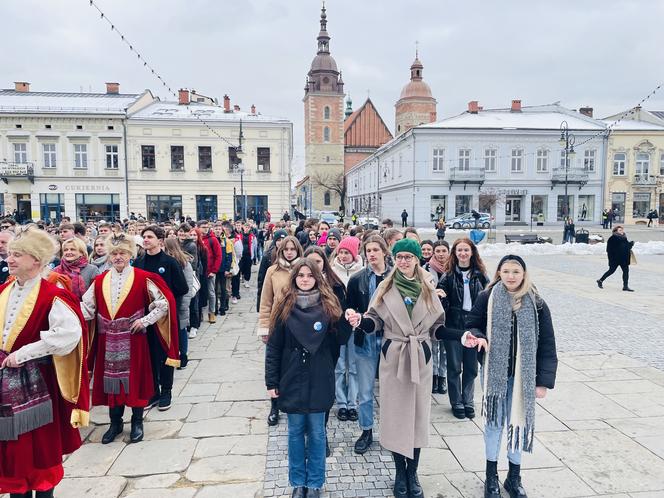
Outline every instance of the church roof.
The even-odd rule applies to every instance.
[[[415,98],[422,98],[433,99],[431,90],[428,84],[423,81],[423,65],[419,59],[418,55],[416,53],[416,57],[410,68],[411,75],[410,82],[403,87],[400,95],[400,99]]]
[[[344,138],[345,146],[350,147],[379,147],[393,139],[393,136],[376,109],[370,98],[367,98],[364,104],[347,118],[344,123]]]

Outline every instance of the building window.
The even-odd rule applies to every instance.
[[[548,172],[548,165],[549,151],[545,149],[538,149],[536,157],[536,171],[539,173]]]
[[[511,150],[511,172],[515,173],[519,173],[523,172],[523,158],[524,152],[522,148],[516,148]]]
[[[565,203],[565,195],[558,195],[557,200],[557,221],[564,221],[568,216],[572,216],[575,211],[574,206],[574,195],[567,195],[567,203]]]
[[[141,145],[142,159],[142,169],[155,169],[156,164],[155,163],[155,145]]]
[[[636,164],[635,173],[637,177],[648,177],[649,175],[650,158],[650,154],[640,152],[642,153],[637,153],[636,158]]]
[[[635,192],[633,195],[633,218],[645,218],[650,210],[650,193],[638,192],[640,193]]]
[[[257,147],[257,168],[259,172],[270,172],[270,147]]]
[[[399,154],[398,161],[398,176],[401,177],[402,175],[402,156],[403,155]]]
[[[217,211],[217,195],[196,195],[196,208],[197,220],[217,220],[218,216]]]
[[[170,146],[171,154],[171,171],[184,171],[184,146]]]
[[[56,148],[56,144],[52,143],[43,143],[42,146],[44,161],[44,168],[56,168],[57,162]]]
[[[331,204],[331,195],[329,191],[326,191],[324,195],[324,205],[326,206],[330,206]]]
[[[611,194],[611,210],[617,214],[617,218],[613,221],[620,223],[624,222],[625,211],[626,199],[626,192],[617,192]]]
[[[118,169],[119,165],[119,155],[118,151],[119,149],[118,145],[105,145],[106,161],[106,169]]]
[[[625,176],[626,155],[625,153],[615,153],[613,157],[613,176]]]
[[[55,223],[59,223],[64,215],[64,194],[40,194],[40,208],[41,220],[48,221]]]
[[[548,196],[544,195],[533,195],[531,198],[531,213],[532,221],[538,223],[542,223],[547,220],[548,200]]]
[[[14,163],[27,163],[27,143],[13,143],[14,155]]]
[[[330,142],[330,128],[326,126],[323,131],[323,139],[326,143]]]
[[[561,169],[565,169],[566,167],[566,154],[565,150],[561,150],[560,157],[560,167]]]
[[[75,161],[73,166],[78,169],[86,169],[88,165],[88,161],[87,144],[74,144],[74,157]]]
[[[466,213],[469,213],[471,209],[472,195],[457,195],[455,198],[455,216],[459,216]]]
[[[471,149],[460,149],[458,157],[458,169],[461,171],[470,171],[470,165]]]
[[[446,211],[446,201],[447,199],[445,195],[430,195],[430,221],[437,221],[441,219],[444,219]]]
[[[486,172],[496,172],[497,164],[497,150],[493,148],[487,148],[484,152],[484,166]]]
[[[234,171],[236,167],[240,162],[240,160],[237,154],[237,149],[234,147],[230,147],[228,148],[229,160],[229,171]]]
[[[325,106],[324,109],[324,118],[325,120],[329,120],[330,118],[330,108],[329,106]]]
[[[445,149],[441,148],[434,148],[433,151],[433,168],[432,168],[434,172],[444,172],[444,157]]]
[[[86,222],[91,221],[107,220],[108,221],[119,219],[120,215],[119,204],[119,194],[76,194],[76,206],[77,218]]]
[[[595,172],[596,149],[589,149],[584,151],[584,169],[589,172]]]
[[[664,153],[660,155],[660,169],[659,174],[660,176],[664,176]],[[663,207],[664,209],[664,206],[662,206]]]
[[[212,171],[212,152],[210,146],[198,146],[198,153],[199,171]]]
[[[182,214],[182,196],[176,195],[148,195],[146,198],[148,220],[159,222],[171,220],[179,220]]]
[[[579,195],[578,198],[577,219],[581,221],[585,221],[592,220],[594,216],[595,199],[595,195]]]

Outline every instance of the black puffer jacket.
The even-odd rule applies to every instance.
[[[464,322],[463,303],[464,292],[463,275],[457,266],[454,271],[442,274],[436,288],[441,289],[445,292],[446,296],[442,301],[445,312],[447,326],[452,328],[463,329],[467,327]],[[489,278],[479,270],[473,268],[469,275],[469,286],[473,305],[478,296],[484,289],[489,282]]]
[[[630,261],[630,251],[634,245],[634,241],[628,241],[626,236],[615,233],[607,240],[606,250],[608,257],[609,265],[614,266],[629,265]]]

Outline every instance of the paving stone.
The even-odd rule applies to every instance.
[[[420,483],[424,491],[425,497],[463,498],[459,492],[447,479],[444,474],[438,473],[440,474],[424,475],[419,476]]]
[[[125,447],[125,444],[121,442],[114,442],[106,445],[91,443],[84,444],[64,462],[65,476],[70,477],[89,477],[104,476],[115,460]]]
[[[474,472],[455,472],[453,473],[446,473],[445,476],[450,483],[465,497],[471,498],[483,496],[484,490],[484,483]],[[436,496],[434,493],[430,496]]]
[[[194,458],[201,458],[226,455],[228,454],[247,455],[255,455],[266,454],[267,444],[268,439],[266,435],[246,435],[244,436],[210,437],[200,440],[198,445],[194,454]]]
[[[586,382],[585,384],[600,393],[608,395],[611,394],[630,394],[641,393],[656,394],[660,396],[664,396],[664,388],[647,380],[639,379],[637,380],[603,381],[595,382]]]
[[[656,436],[648,436],[636,438],[635,441],[651,451],[660,458],[664,460],[664,436],[660,435]]]
[[[566,364],[578,370],[614,369],[627,368],[636,368],[645,366],[643,362],[629,357],[623,354],[617,353],[606,354],[599,353],[595,354],[583,354],[572,357],[565,357],[562,361]]]
[[[138,489],[159,488],[169,488],[180,479],[180,475],[175,473],[169,474],[159,474],[140,478],[132,480],[131,484],[132,488]]]
[[[608,424],[624,433],[626,435],[630,437],[664,436],[664,417],[643,417],[636,419],[631,418],[627,419],[614,419],[607,421]]]
[[[257,476],[261,476],[265,467],[265,456],[250,456],[228,455],[208,458],[202,458],[193,462],[189,467],[185,475],[188,480],[194,482],[218,482],[225,483],[252,482],[256,481]]]
[[[197,493],[198,489],[193,487],[181,487],[183,488],[167,489],[141,489],[133,491],[128,494],[126,494],[124,498],[192,498]]]
[[[249,419],[238,417],[222,417],[214,419],[202,420],[197,422],[185,423],[180,432],[180,437],[194,437],[198,438],[216,436],[244,435],[250,433],[250,426]]]
[[[619,405],[584,384],[578,383],[561,383],[543,399],[539,400],[540,404],[550,413],[558,419],[564,422],[568,420],[623,418],[632,417],[633,414]]]
[[[527,469],[522,472],[522,482],[527,491],[530,496],[565,498],[577,497],[580,495],[589,495],[593,494],[593,489],[571,471],[567,468],[556,468],[552,469]]]
[[[123,477],[113,476],[106,476],[104,477],[78,478],[64,478],[56,488],[56,496],[66,498],[118,498],[127,484],[127,480]]]
[[[203,420],[218,418],[226,415],[232,406],[232,402],[216,402],[212,402],[204,403],[200,403],[192,407],[192,409],[187,419],[187,422],[195,422]]]
[[[224,497],[235,498],[254,498],[258,497],[262,490],[262,482],[249,482],[247,483],[241,483],[211,486],[204,486],[195,497],[198,498],[220,498]],[[266,494],[261,496],[273,496]]]
[[[216,398],[217,401],[237,401],[268,400],[265,384],[263,380],[257,380],[255,381],[222,382],[221,387]]]
[[[440,436],[468,435],[481,433],[480,429],[473,423],[469,421],[460,421],[456,422],[440,422],[432,423]]]
[[[145,421],[158,421],[179,420],[187,418],[192,406],[191,404],[183,404],[173,404],[170,409],[163,411],[159,411],[156,407],[149,410],[145,417]]]
[[[190,396],[203,396],[210,395],[215,396],[219,389],[219,383],[193,383],[190,381],[180,394],[181,397]]]
[[[651,452],[615,429],[608,430],[580,431],[561,433],[552,432],[540,434],[538,438],[542,440],[548,449],[561,459],[571,470],[598,493],[611,493],[664,490],[664,460],[653,458]]]
[[[197,443],[196,439],[179,438],[181,439],[169,439],[153,441],[145,441],[127,446],[115,462],[109,471],[109,475],[138,476],[164,473],[182,472],[188,467]]]
[[[253,418],[260,418],[266,420],[271,406],[269,401],[234,401],[231,408],[226,415],[231,416]]]
[[[625,369],[598,369],[596,370],[584,370],[583,375],[587,377],[587,380],[598,381],[612,381],[635,380],[640,380],[641,378],[638,374],[631,370]]]
[[[463,470],[450,450],[437,449],[433,448],[421,449],[420,462],[418,468],[418,473],[424,475],[434,475],[449,472],[459,471]]]

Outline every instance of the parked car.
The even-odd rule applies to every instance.
[[[456,229],[469,229],[475,227],[475,220],[472,213],[464,213],[464,214],[446,221],[445,226]],[[492,217],[490,213],[478,213],[481,215],[477,222],[477,227],[486,229],[490,228],[492,221]]]
[[[331,211],[321,211],[320,213],[319,220],[328,223],[331,227],[337,224],[338,222],[338,217],[336,213]]]
[[[368,217],[362,216],[358,218],[358,225],[360,225],[367,229],[377,230],[380,226],[380,222],[377,218],[373,217]]]

